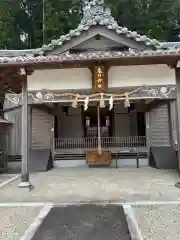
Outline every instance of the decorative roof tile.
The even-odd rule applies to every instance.
[[[179,56],[180,58],[180,49],[178,49],[162,50],[164,49],[154,50],[136,51],[132,49],[129,50],[124,52],[112,51],[106,51],[86,52],[78,54],[71,54],[68,52],[63,53],[58,56],[57,55],[41,56],[34,57],[32,56],[28,56],[6,57],[0,57],[0,65],[26,65],[30,64],[47,63],[63,63],[75,61],[91,60],[102,59],[100,60],[116,59],[131,58],[136,57],[143,58],[148,57],[169,56],[167,55],[175,56]]]
[[[84,15],[77,29],[71,30],[68,34],[64,35],[62,35],[59,39],[55,40],[52,40],[50,44],[42,47],[44,48],[42,48],[46,53],[46,51],[50,51],[56,47],[57,46],[61,45],[65,42],[70,40],[71,38],[75,36],[79,36],[82,32],[88,30],[91,26],[100,25],[105,26],[109,29],[116,31],[117,34],[121,35],[125,35],[126,37],[134,39],[135,41],[144,43],[146,46],[150,46],[156,48],[156,49],[163,48],[163,46],[160,42],[155,39],[152,39],[144,35],[139,35],[137,32],[128,30],[126,27],[122,27],[118,25],[117,21],[112,17],[110,8],[105,7],[104,0],[90,0],[92,1],[86,3],[86,5],[84,9]]]
[[[180,49],[180,42],[162,42],[162,46],[167,49]]]
[[[32,49],[16,50],[1,50],[0,48],[0,57],[13,57],[20,56],[18,57],[23,56],[29,56],[42,55],[43,53],[42,49],[40,48],[36,48],[38,49]]]
[[[77,29],[72,30],[66,35],[62,35],[59,39],[55,40],[53,39],[49,45],[43,45],[42,48],[33,49],[15,50],[0,50],[0,62],[15,62],[19,61],[20,62],[27,61],[24,59],[28,59],[28,61],[40,61],[37,59],[42,59],[42,55],[46,52],[53,50],[57,46],[61,46],[67,41],[68,41],[75,36],[79,36],[83,31],[87,31],[91,26],[96,25],[100,25],[105,26],[109,29],[116,31],[116,33],[120,35],[124,35],[129,38],[133,39],[138,42],[141,42],[148,46],[152,47],[155,50],[151,51],[147,50],[148,51],[138,52],[131,49],[127,52],[119,52],[119,56],[146,56],[156,55],[174,54],[179,53],[180,49],[180,42],[160,42],[155,39],[151,39],[144,35],[140,35],[135,31],[131,31],[124,27],[118,26],[118,24],[112,16],[109,8],[105,7],[103,0],[92,0],[90,1],[88,0],[84,9],[84,15]],[[88,59],[91,56],[98,56],[97,52],[93,53],[82,53],[78,55],[76,53],[76,58]],[[117,53],[109,52],[102,52],[104,57],[108,57],[113,56]],[[69,56],[66,52],[64,57],[64,54],[57,57],[59,60],[64,58],[69,59]],[[75,60],[75,55],[71,55]],[[39,58],[35,58],[35,56],[39,56]],[[165,48],[167,51],[166,53]]]

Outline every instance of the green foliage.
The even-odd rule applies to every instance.
[[[178,40],[178,30],[180,26],[179,18],[180,0],[173,1],[175,0],[106,0],[107,5],[109,5],[112,10],[113,15],[120,25],[127,26],[129,29],[138,31],[139,33],[147,35],[150,37],[165,41]]]
[[[42,31],[43,21],[42,23],[43,15],[43,1],[41,0],[29,0],[23,1],[21,0],[22,4],[22,7],[20,11],[19,19],[17,20],[17,24],[19,23],[22,30],[27,33],[28,37],[27,42],[27,47],[34,48],[35,48],[42,45],[43,34]]]
[[[71,29],[75,29],[78,25],[82,16],[82,10],[83,0],[0,0],[0,48],[12,48],[16,49],[29,48],[34,48],[42,46],[43,43],[49,43],[51,39],[58,38],[62,35],[68,33]],[[121,26],[125,26],[132,30],[136,30],[138,32],[163,41],[177,41],[180,28],[180,0],[105,0],[106,4],[111,8],[113,16]],[[22,40],[22,36],[26,36],[26,38]]]
[[[19,41],[19,29],[17,28],[15,28],[15,18],[16,10],[18,9],[14,9],[13,6],[12,2],[8,2],[5,0],[1,0],[0,3],[0,48],[9,48],[13,47],[15,41]]]
[[[46,43],[50,41],[54,38],[58,38],[62,35],[67,33],[72,29],[76,28],[76,27],[80,21],[82,13],[81,1],[79,0],[63,0],[59,1],[55,0],[44,0],[44,13],[45,11],[44,18],[44,42]]]

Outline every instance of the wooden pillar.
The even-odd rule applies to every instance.
[[[101,138],[101,130],[100,115],[100,107],[98,103],[97,110],[97,123],[98,127],[97,125],[98,130],[97,128],[98,132],[98,154],[101,155],[102,153]]]
[[[172,147],[173,147],[173,126],[172,121],[171,106],[171,102],[170,100],[167,104],[168,108],[168,115],[169,129],[169,142]]]
[[[28,105],[28,127],[29,125],[28,129],[29,133],[28,131],[29,137],[29,144],[28,142],[29,155],[30,157],[32,146],[32,105]]]
[[[178,171],[180,171],[180,125],[179,127],[180,121],[180,68],[175,68],[176,83],[177,99],[176,109],[177,113],[177,122],[176,120],[177,128],[177,134],[178,150]],[[177,183],[174,185],[179,188],[180,188],[180,178]]]
[[[27,82],[27,76],[25,75],[23,76],[22,85],[22,124],[21,135],[22,133],[21,144],[22,162],[21,183],[20,181],[19,187],[23,188],[30,187],[29,176],[29,139],[29,126],[28,119],[29,121],[28,106],[28,101]]]

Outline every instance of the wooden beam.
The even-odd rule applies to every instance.
[[[145,112],[147,112],[151,110],[161,106],[169,103],[169,100],[164,100],[156,99],[154,100],[153,100],[148,104],[145,105]]]
[[[27,76],[24,76],[24,78],[22,82],[22,136],[21,140],[22,156],[22,166],[21,181],[19,185],[19,187],[24,188],[28,188],[31,186],[29,182],[29,132],[28,121],[29,117],[28,110],[28,101],[27,82]]]
[[[177,99],[176,103],[177,119],[176,123],[177,125],[177,134],[178,150],[178,169],[180,172],[180,68],[176,68],[175,70],[176,80],[176,85]],[[180,188],[180,178],[177,183],[175,185],[176,187]]]
[[[54,108],[52,108],[48,106],[47,105],[42,103],[43,104],[31,104],[32,107],[43,111],[53,115],[55,115],[56,112],[55,112]]]
[[[135,109],[129,111],[132,113],[133,112],[149,112],[151,110],[161,106],[165,104],[169,104],[170,100],[171,101],[170,99],[166,100],[158,99],[153,99],[151,102],[147,103],[144,102],[146,101],[142,101],[140,102],[139,100],[139,103]]]
[[[179,163],[179,171],[180,169],[180,68],[176,68],[175,70],[176,76],[176,83],[177,99],[176,109],[177,111],[177,131],[178,147],[178,153],[179,157],[178,155]]]
[[[169,133],[170,145],[173,146],[173,126],[172,121],[171,106],[172,106],[170,101],[169,100],[167,107],[168,105],[168,117],[169,129]]]
[[[98,103],[97,108],[97,122],[98,136],[98,149],[97,150],[99,155],[103,154],[102,153],[102,149],[101,138],[101,127],[100,112],[100,107]]]
[[[19,74],[19,72],[17,68],[7,68],[4,70],[0,71],[0,94],[6,92],[8,90],[12,90],[14,92],[21,92],[21,86],[22,78]]]
[[[180,53],[176,54],[172,53],[170,54],[153,56],[155,55],[145,56],[129,56],[125,57],[121,56],[119,58],[110,56],[110,57],[105,58],[89,59],[83,59],[78,60],[78,59],[67,60],[61,61],[63,60],[53,60],[49,61],[48,59],[43,61],[38,61],[35,59],[31,61],[23,62],[18,61],[16,62],[2,63],[0,65],[0,72],[5,70],[3,69],[7,68],[9,68],[13,70],[16,69],[16,72],[20,67],[31,69],[31,71],[38,69],[59,69],[72,68],[87,67],[93,64],[94,64],[94,62],[110,64],[112,66],[121,66],[142,65],[149,65],[162,64],[173,65],[170,63],[172,63],[176,62],[180,60]]]

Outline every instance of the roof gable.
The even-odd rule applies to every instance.
[[[77,45],[72,48],[71,49],[72,52],[79,52],[96,51],[104,51],[115,50],[124,48],[124,45],[117,42],[99,34],[97,34],[89,39]]]
[[[44,45],[42,48],[43,51],[48,53],[49,52],[53,53],[55,49],[59,48],[58,52],[61,53],[70,49],[72,44],[69,44],[69,49],[63,47],[69,42],[74,42],[78,44],[80,43],[77,40],[84,34],[88,32],[89,36],[92,37],[89,33],[90,32],[94,31],[94,35],[99,33],[98,32],[99,29],[106,29],[108,33],[114,34],[115,39],[109,38],[112,40],[117,40],[117,36],[119,39],[117,42],[121,43],[123,39],[123,44],[130,44],[129,48],[132,47],[132,43],[136,46],[135,48],[140,50],[149,49],[149,48],[154,49],[158,49],[162,47],[161,43],[155,39],[151,39],[144,35],[141,35],[134,31],[131,31],[125,27],[119,26],[115,19],[112,17],[110,9],[104,6],[104,0],[94,0],[93,2],[91,1],[87,4],[84,10],[84,15],[77,29],[71,31],[67,34],[62,36],[56,40],[52,40],[49,45]],[[87,36],[84,40],[85,41],[87,40]],[[95,30],[96,27],[98,30]],[[126,43],[124,41],[126,39]]]
[[[49,52],[52,54],[60,54],[66,51],[68,51],[77,48],[87,42],[89,42],[93,39],[95,39],[97,35],[98,36],[100,37],[101,44],[99,44],[99,48],[95,50],[103,50],[102,47],[102,39],[107,39],[110,43],[114,42],[114,47],[115,45],[119,51],[122,46],[126,46],[129,48],[135,49],[137,50],[141,50],[150,49],[142,43],[141,42],[137,42],[132,39],[130,39],[123,35],[119,35],[115,32],[109,29],[108,30],[105,26],[101,26],[95,25],[97,26],[93,26],[87,31],[82,32],[78,37],[75,37],[68,41],[65,41],[61,46],[57,45]],[[110,50],[112,49],[107,49]]]

